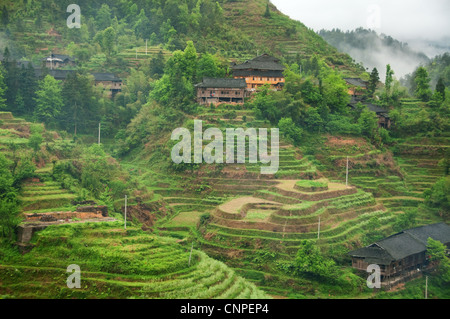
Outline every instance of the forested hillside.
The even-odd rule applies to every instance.
[[[366,274],[354,270],[349,252],[411,227],[449,221],[449,182],[450,96],[446,54],[410,75],[408,87],[396,79],[396,69],[388,63],[366,69],[354,56],[343,53],[300,22],[289,19],[266,0],[237,1],[225,0],[80,0],[81,28],[67,27],[69,0],[4,1],[0,5],[0,245],[0,296],[7,298],[374,298],[421,298],[422,276],[395,289],[372,290],[366,286]],[[279,168],[274,174],[261,174],[262,162],[251,162],[247,153],[244,163],[175,163],[172,152],[176,142],[171,135],[177,127],[193,131],[196,121],[201,120],[204,128],[225,134],[228,129],[279,129],[280,141],[258,135],[257,143],[267,142],[279,151]],[[243,103],[198,104],[198,85],[204,78],[233,79],[233,67],[266,54],[284,68],[276,89],[267,84],[247,90]],[[431,255],[441,262],[437,270],[429,273],[430,296],[448,299],[449,268],[438,247]],[[75,291],[66,285],[66,266],[77,262],[86,273],[82,288]],[[387,37],[385,43],[404,53],[409,49]],[[27,227],[38,227],[28,238],[23,235]],[[250,137],[241,143],[248,148]]]

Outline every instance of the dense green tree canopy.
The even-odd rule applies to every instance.
[[[38,91],[37,89],[36,94],[36,107],[34,111],[34,117],[39,121],[46,123],[54,123],[56,118],[60,113],[63,106],[64,105],[61,93],[62,89],[59,83],[52,76],[48,75],[39,83]]]

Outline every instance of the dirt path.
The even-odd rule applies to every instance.
[[[242,197],[234,199],[226,203],[219,206],[220,209],[225,212],[232,214],[238,214],[241,207],[242,207],[246,204],[264,204],[262,203],[274,204],[279,205],[280,203],[259,198],[252,197],[250,196],[245,196],[247,197]]]

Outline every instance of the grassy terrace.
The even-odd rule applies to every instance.
[[[0,296],[15,298],[93,298],[221,298],[268,298],[268,296],[223,264],[208,257],[202,252],[194,250],[189,264],[190,250],[176,243],[174,239],[158,237],[146,233],[135,227],[128,227],[125,231],[121,222],[110,222],[106,223],[90,223],[75,225],[52,226],[36,234],[33,240],[36,246],[30,253],[23,256],[13,248],[0,250],[1,269],[0,274],[1,281]],[[69,264],[76,264],[80,266],[83,285],[80,289],[69,289],[66,284],[67,274],[66,269]]]
[[[314,156],[304,156],[300,149],[280,141],[280,155],[279,172],[272,176],[261,175],[259,164],[248,164],[248,155],[245,164],[225,165],[220,169],[201,166],[195,174],[185,173],[166,175],[160,173],[149,164],[136,160],[128,162],[124,166],[138,168],[137,172],[149,189],[163,197],[171,211],[165,218],[157,222],[157,232],[182,240],[194,240],[197,246],[211,256],[224,262],[269,293],[286,296],[291,296],[293,287],[301,291],[313,283],[297,278],[294,285],[289,287],[287,275],[278,269],[277,261],[291,261],[304,239],[315,241],[322,250],[340,259],[345,258],[346,252],[366,241],[366,234],[376,229],[379,237],[393,232],[393,225],[403,210],[395,206],[397,202],[392,197],[413,195],[414,200],[421,196],[408,189],[404,178],[395,174],[374,174],[373,167],[363,163],[385,156],[360,140],[350,160],[359,165],[352,169],[348,188],[342,182],[342,175],[323,173],[318,169],[327,168]],[[207,110],[203,117],[203,128],[228,126],[235,127],[265,127],[266,123],[249,120],[251,113],[246,111],[231,121],[223,119],[223,112]],[[337,169],[347,153],[346,149],[328,148],[331,157],[330,164]],[[276,256],[269,262],[260,262],[258,257],[263,251]],[[379,200],[373,194],[386,195],[385,189],[389,187],[396,190]],[[320,217],[320,240],[316,236]],[[248,122],[241,121],[244,113]],[[383,184],[382,193],[377,187]],[[255,269],[262,271],[256,275]],[[248,140],[244,143],[247,150]],[[326,174],[332,178],[323,178]],[[266,278],[274,278],[270,282]]]
[[[76,199],[76,195],[62,188],[60,184],[57,182],[46,179],[45,181],[39,180],[46,177],[48,173],[45,169],[41,171],[37,171],[39,178],[35,181],[29,181],[23,185],[20,197],[23,212],[37,212],[60,211],[76,210],[76,207],[71,205],[71,202]]]

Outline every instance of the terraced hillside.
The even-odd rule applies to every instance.
[[[315,156],[318,162],[318,167],[326,176],[330,176],[341,181],[345,181],[346,163],[348,156],[349,164],[349,183],[373,194],[377,201],[393,212],[403,212],[410,209],[416,209],[424,200],[423,192],[434,184],[444,173],[443,168],[438,165],[439,160],[444,159],[448,138],[444,137],[424,138],[397,139],[394,146],[384,151],[378,150],[362,138],[325,136],[323,143],[318,147]],[[430,222],[430,219],[419,218],[416,222]]]
[[[34,173],[35,177],[25,182],[22,186],[19,198],[21,202],[21,210],[25,212],[31,212],[29,211],[39,212],[55,210],[67,210],[74,207],[71,202],[75,199],[76,195],[61,187],[60,183],[53,181],[51,177],[52,169],[52,165],[49,160],[50,156],[47,150],[43,150],[43,156],[48,158],[35,158],[35,162],[37,162],[38,166]],[[9,112],[0,112],[0,150],[8,159],[13,160],[16,158],[18,153],[32,157],[33,155],[32,150],[29,145],[30,139],[30,128],[32,124],[20,118],[16,118]],[[55,139],[48,144],[53,145],[62,139]]]
[[[209,165],[204,165],[193,171],[183,174],[174,174],[169,176],[150,169],[147,162],[131,161],[122,165],[130,169],[136,168],[133,173],[140,176],[142,183],[158,196],[162,196],[169,205],[172,211],[166,218],[158,222],[159,227],[163,232],[182,238],[189,236],[189,231],[195,229],[200,221],[202,215],[214,211],[217,206],[230,199],[240,196],[250,196],[261,190],[266,190],[277,184],[277,179],[315,178],[319,176],[314,166],[291,145],[284,143],[280,140],[279,147],[280,162],[277,174],[267,175],[261,174],[261,166],[267,166],[267,164],[248,164],[248,152],[246,152],[245,164]],[[252,111],[244,110],[236,111],[235,118],[227,118],[225,108],[216,110],[210,110],[198,118],[203,120],[204,129],[212,126],[221,128],[225,137],[225,126],[229,128],[250,127],[269,127],[265,122],[255,120]],[[249,142],[247,138],[245,145],[247,151]],[[235,144],[235,152],[239,145]],[[270,153],[270,140],[268,144]]]
[[[61,187],[60,183],[53,181],[42,181],[38,178],[36,178],[28,182],[23,185],[21,196],[19,197],[22,203],[22,212],[30,212],[57,211],[63,208],[67,209],[72,206],[71,202],[75,200],[76,195]]]
[[[354,75],[363,73],[363,70],[353,63],[351,57],[341,53],[331,46],[313,31],[298,21],[294,21],[279,11],[274,5],[269,2],[269,6],[271,13],[270,19],[263,16],[268,2],[264,0],[248,1],[240,1],[230,1],[223,4],[225,17],[228,25],[237,27],[251,41],[255,43],[260,52],[273,52],[280,56],[295,58],[298,56],[308,59],[314,55],[319,55],[323,57],[329,65],[333,65],[346,75]],[[242,61],[251,57],[244,55],[238,59]],[[222,45],[217,42],[216,46]]]
[[[399,166],[395,161],[393,154],[389,151],[384,152],[376,148],[363,138],[325,135],[320,143],[315,146],[314,152],[314,156],[318,163],[319,169],[326,175],[341,181],[345,182],[347,159],[349,164],[349,172],[348,179],[349,183],[371,193],[376,197],[402,196],[409,195],[409,191],[406,187],[403,174]]]
[[[4,153],[6,157],[11,159],[13,154],[13,150],[19,148],[24,145],[28,143],[28,139],[30,132],[30,123],[22,119],[18,118],[14,118],[11,112],[0,112],[0,151]]]
[[[376,203],[372,195],[358,190],[354,187],[347,187],[343,184],[329,182],[324,179],[320,180],[328,186],[327,190],[315,192],[302,191],[297,189],[295,180],[280,180],[279,184],[266,190],[257,191],[253,197],[243,197],[237,198],[217,207],[211,216],[211,220],[204,232],[209,241],[204,245],[211,246],[215,243],[235,249],[247,249],[256,250],[260,245],[269,246],[280,253],[293,254],[297,251],[299,242],[304,239],[318,240],[320,245],[325,245],[329,248],[333,244],[341,244],[359,230],[374,216],[385,219],[393,218],[384,211],[383,206]]]
[[[383,206],[375,201],[373,196],[352,186],[329,181],[323,178],[315,181],[301,180],[302,183],[320,182],[327,185],[328,189],[313,192],[297,189],[297,180],[277,180],[277,184],[265,190],[256,191],[253,196],[239,197],[231,200],[219,206],[210,214],[207,222],[198,229],[198,239],[202,249],[210,255],[225,261],[247,278],[251,279],[269,293],[286,296],[295,291],[301,295],[316,285],[311,282],[287,276],[279,265],[293,260],[304,239],[315,242],[322,249],[339,258],[352,244],[363,240],[364,234],[372,230],[374,219],[379,223],[377,231],[381,233],[396,216],[385,210]]]
[[[325,177],[316,167],[321,164],[311,156],[304,156],[301,150],[281,140],[279,144],[280,161],[278,173],[271,175],[262,175],[260,169],[263,164],[248,164],[248,153],[245,164],[201,165],[183,173],[165,174],[153,169],[149,162],[135,158],[123,164],[128,169],[137,168],[133,171],[149,189],[160,196],[169,204],[171,212],[164,218],[157,221],[156,226],[159,234],[180,239],[194,240],[198,246],[209,255],[226,263],[246,278],[253,281],[267,292],[274,295],[289,296],[295,291],[299,294],[310,294],[316,283],[290,276],[280,267],[280,263],[292,261],[303,240],[308,239],[317,243],[322,250],[341,260],[347,250],[368,240],[367,233],[376,232],[379,236],[392,230],[392,222],[396,220],[398,214],[387,210],[372,194],[350,183],[347,187],[342,181]],[[208,109],[198,118],[203,120],[203,130],[208,127],[229,128],[269,127],[266,122],[255,120],[253,111],[237,109],[230,118],[228,109]],[[302,188],[302,184],[310,185],[325,184],[325,189],[310,187]],[[244,143],[247,150],[249,141]]]
[[[128,227],[124,231],[122,222],[105,222],[52,226],[36,234],[34,238],[35,247],[30,253],[23,255],[12,251],[6,255],[0,255],[0,282],[0,296],[12,298],[105,298],[161,298],[168,299],[177,298],[260,299],[269,297],[222,263],[209,258],[202,251],[194,250],[190,254],[190,249],[179,245],[174,240],[150,235],[135,227]],[[72,264],[79,265],[81,272],[81,287],[77,289],[67,288],[67,267]]]
[[[392,207],[417,207],[418,203],[424,202],[424,191],[431,188],[436,182],[440,178],[445,175],[444,167],[439,164],[444,158],[449,156],[449,147],[450,137],[428,137],[403,139],[398,142],[394,149],[395,158],[405,177],[405,184],[410,193],[410,196],[397,198],[389,198],[383,199],[386,205]],[[420,222],[430,222],[430,216],[422,214],[417,217]]]

